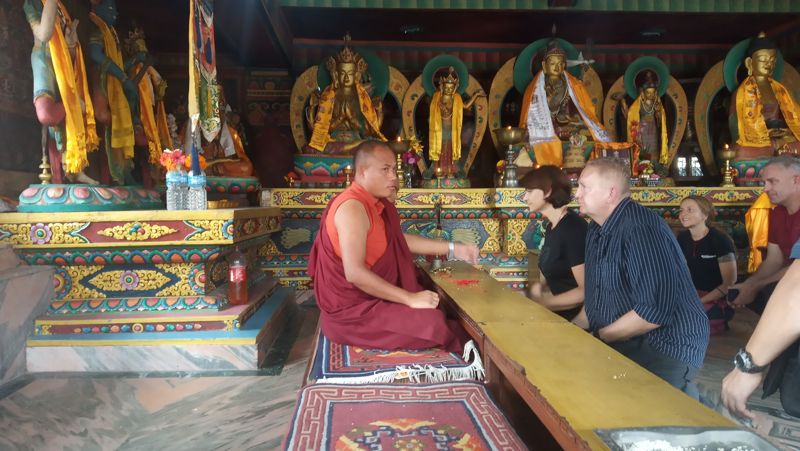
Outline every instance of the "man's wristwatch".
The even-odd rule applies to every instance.
[[[768,365],[760,366],[757,365],[753,362],[752,355],[742,347],[737,353],[734,358],[734,363],[736,368],[745,373],[753,374],[757,373],[761,373],[767,369]]]
[[[448,242],[448,255],[447,257],[448,261],[451,260],[455,260],[455,244],[453,241],[449,241],[451,242]]]

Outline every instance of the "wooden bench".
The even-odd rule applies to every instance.
[[[486,273],[465,263],[453,263],[451,272],[432,273],[422,270],[425,285],[441,294],[446,308],[458,317],[482,350],[488,386],[525,441],[539,449],[608,449],[603,441],[594,433],[594,429],[672,426],[735,427],[734,423],[689,397],[574,325],[493,279]],[[527,413],[520,408],[520,400],[530,409]]]

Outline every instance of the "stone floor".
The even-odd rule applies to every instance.
[[[0,450],[161,450],[274,449],[279,447],[293,410],[297,390],[301,383],[319,314],[307,292],[297,297],[301,313],[290,328],[290,332],[281,337],[267,367],[259,372],[202,375],[182,374],[124,374],[112,375],[72,374],[32,375],[12,385],[0,386]],[[739,312],[726,335],[713,337],[704,368],[698,379],[702,394],[707,403],[718,406],[720,381],[730,368],[732,355],[745,343],[758,317],[748,312]],[[751,407],[760,413],[761,418],[755,425],[757,431],[785,449],[800,450],[800,421],[783,415],[777,395],[765,400],[755,395],[751,400]]]

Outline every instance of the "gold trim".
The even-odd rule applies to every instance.
[[[312,93],[317,87],[317,76],[318,66],[312,66],[304,71],[297,79],[292,87],[290,105],[290,120],[294,142],[299,150],[302,150],[309,141],[305,134],[305,112],[308,99]]]
[[[670,166],[677,153],[686,129],[688,120],[688,100],[685,91],[680,83],[674,77],[670,76],[666,94],[676,108],[676,116],[674,124],[674,129],[670,137],[669,144],[669,150],[667,166]]]
[[[88,318],[84,320],[68,319],[61,320],[57,319],[39,319],[35,320],[35,325],[49,328],[56,325],[111,324],[140,323],[168,322],[172,323],[177,322],[193,322],[226,321],[236,319],[237,320],[243,311],[235,315],[199,316],[193,316],[171,317],[166,316],[160,317],[142,317],[138,315],[127,318]]]
[[[281,216],[280,208],[274,207],[251,207],[231,209],[222,209],[187,211],[150,210],[139,210],[108,212],[65,212],[43,213],[0,213],[0,225],[11,223],[44,223],[56,221],[62,222],[98,223],[152,221],[171,221],[182,222],[186,220],[201,220],[205,219],[212,220],[244,219],[262,217]]]
[[[624,86],[624,77],[620,76],[612,85],[606,95],[603,105],[602,118],[603,124],[613,141],[621,141],[617,135],[616,121],[617,119],[617,111],[619,104],[619,100],[613,100],[612,97],[617,95],[619,99],[624,99],[627,95]]]
[[[509,91],[514,88],[513,73],[513,67],[517,57],[514,57],[504,63],[493,79],[490,88],[488,103],[489,107],[489,118],[490,134],[495,150],[499,145],[497,141],[497,137],[491,131],[510,124],[501,124],[502,103]]]
[[[257,337],[251,338],[225,338],[203,339],[180,339],[148,340],[144,339],[124,340],[43,340],[29,339],[27,342],[27,347],[77,347],[100,346],[139,346],[162,345],[190,345],[217,344],[240,345],[257,344]],[[173,332],[163,332],[161,333],[168,334]]]

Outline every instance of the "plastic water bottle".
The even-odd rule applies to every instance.
[[[188,210],[207,210],[207,204],[206,181],[206,175],[200,171],[199,175],[193,173],[188,175],[188,184],[189,188],[188,195],[189,201]]]
[[[179,195],[178,197],[179,201],[177,210],[188,210],[188,174],[182,170],[178,170],[179,179],[178,190]]]
[[[182,206],[182,190],[180,184],[180,175],[179,171],[168,171],[166,175],[166,185],[167,189],[166,194],[166,200],[167,210],[180,210]]]
[[[247,304],[248,300],[247,277],[247,263],[245,255],[241,252],[237,246],[229,258],[229,278],[227,290],[228,301],[230,305],[242,305]]]

